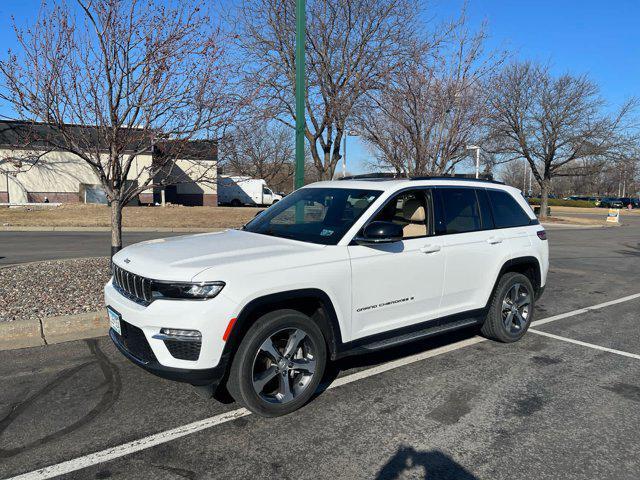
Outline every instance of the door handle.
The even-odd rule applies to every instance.
[[[419,249],[423,253],[433,253],[437,252],[441,250],[441,246],[439,245],[434,245],[430,244],[424,246]]]
[[[494,244],[499,244],[503,242],[503,239],[498,237],[491,237],[487,239],[487,241],[488,243],[493,245]]]

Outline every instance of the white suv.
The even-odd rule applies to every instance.
[[[548,245],[545,232],[518,190],[496,182],[434,177],[418,179],[394,180],[379,178],[319,182],[298,190],[261,213],[241,229],[148,241],[127,247],[113,257],[113,278],[105,287],[105,299],[111,322],[110,336],[122,353],[136,364],[159,376],[206,387],[211,393],[226,389],[236,400],[260,415],[275,416],[293,411],[309,400],[318,386],[328,361],[397,345],[455,329],[477,325],[486,336],[506,343],[521,339],[532,320],[535,301],[543,292],[548,269]]]

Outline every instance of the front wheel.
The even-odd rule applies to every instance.
[[[227,386],[229,391],[234,398],[253,412],[266,417],[280,416],[294,411],[303,406],[313,395],[318,386],[323,375],[327,357],[325,339],[319,327],[309,317],[294,310],[279,310],[264,315],[251,327],[244,337],[233,360]]]
[[[493,296],[487,316],[481,329],[483,335],[489,338],[508,343],[517,341],[525,334],[529,327],[533,318],[535,302],[534,290],[529,278],[522,274],[514,272],[508,272],[501,277]]]

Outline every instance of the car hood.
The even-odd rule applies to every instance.
[[[325,246],[237,230],[226,230],[220,232],[163,238],[138,243],[125,248],[116,254],[113,258],[114,263],[128,271],[151,279],[178,281],[191,281],[200,273],[211,268],[217,270],[218,276],[217,280],[224,280],[224,270],[236,264],[254,265],[268,258],[271,263],[276,257],[294,255],[316,251]]]

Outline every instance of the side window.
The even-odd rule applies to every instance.
[[[403,192],[391,199],[373,219],[373,221],[387,221],[399,224],[403,227],[403,238],[407,239],[431,235],[432,216],[431,199],[431,191],[424,189],[417,189]]]
[[[498,190],[486,189],[487,193],[489,197],[492,209],[493,216],[496,228],[505,228],[529,225],[531,221],[530,217],[525,212],[511,195],[504,191]]]
[[[482,229],[478,202],[476,196],[475,190],[471,188],[446,188],[442,187],[437,189],[441,200],[443,221],[444,225],[440,226],[444,233],[451,234],[469,232]]]
[[[476,189],[477,198],[480,210],[482,229],[485,230],[493,229],[495,228],[492,214],[491,209],[491,205],[489,200],[488,195],[485,189]]]

